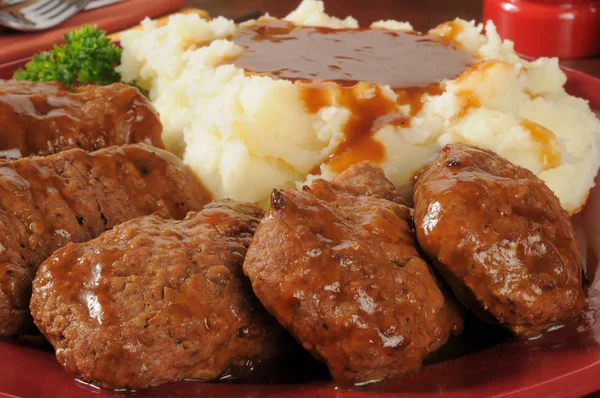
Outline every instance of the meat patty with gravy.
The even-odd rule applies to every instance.
[[[84,242],[127,220],[159,211],[174,218],[183,218],[189,210],[199,209],[211,199],[208,192],[178,158],[162,150],[144,145],[127,145],[120,147],[113,147],[90,153],[76,149],[49,156],[0,161],[0,335],[6,336],[28,331],[32,326],[28,305],[31,292],[31,282],[40,264],[57,249],[71,242]]]
[[[342,383],[362,383],[400,376],[418,370],[426,356],[443,345],[451,334],[462,330],[462,315],[451,299],[446,298],[417,249],[410,225],[410,209],[402,204],[399,196],[380,168],[369,163],[363,163],[351,167],[332,183],[319,179],[301,190],[272,191],[270,208],[257,230],[244,264],[244,271],[250,277],[254,291],[265,307],[313,355],[327,364],[334,379]]]
[[[556,324],[560,324],[580,313],[584,304],[580,255],[570,218],[556,197],[543,181],[527,170],[511,163],[490,151],[464,144],[451,144],[444,148],[437,162],[419,176],[415,184],[414,197],[415,209],[414,214],[418,241],[425,252],[434,260],[439,270],[460,300],[485,320],[499,323],[520,337],[534,337]]]
[[[266,312],[254,296],[241,269],[246,251],[264,211],[256,206],[230,201],[210,203],[197,213],[191,212],[183,221],[167,220],[153,215],[128,221],[86,243],[70,244],[56,252],[42,264],[35,280],[31,308],[36,324],[56,349],[57,360],[72,374],[105,388],[122,388],[137,389],[182,379],[213,380],[227,371],[238,376],[249,373],[261,361],[267,361],[277,355],[281,337],[288,335]]]
[[[144,143],[165,149],[161,137],[162,125],[152,104],[134,87],[117,83],[107,86],[88,85],[69,89],[64,84],[56,82],[40,83],[26,81],[0,80],[0,158],[16,158],[39,155],[44,156],[75,148],[80,148],[90,152],[110,146],[137,143]]]

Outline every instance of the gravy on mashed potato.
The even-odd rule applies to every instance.
[[[329,169],[338,173],[361,161],[371,161],[380,163],[385,160],[386,149],[382,143],[372,137],[385,124],[408,128],[411,117],[422,108],[422,95],[441,92],[440,84],[443,80],[455,78],[474,63],[473,54],[452,47],[442,38],[409,32],[400,32],[383,29],[335,29],[320,27],[299,26],[287,21],[264,19],[253,25],[238,30],[232,38],[233,42],[245,48],[244,52],[232,63],[249,73],[297,82],[306,111],[313,114],[326,107],[336,105],[350,110],[350,116],[342,128],[345,137],[325,162]],[[395,99],[383,90],[381,86],[388,86],[395,92]],[[398,110],[400,105],[409,105],[408,116]],[[320,163],[310,171],[312,175],[320,174]]]
[[[164,128],[163,139],[168,149],[181,155],[218,199],[225,197],[264,204],[273,188],[289,188],[309,182],[318,175],[329,180],[355,162],[373,160],[383,168],[388,178],[399,187],[409,185],[414,172],[436,156],[445,144],[460,141],[490,149],[514,163],[527,168],[544,180],[560,199],[564,208],[573,214],[583,207],[600,165],[600,123],[584,100],[570,96],[563,90],[566,79],[556,59],[522,60],[514,51],[511,42],[500,40],[491,21],[486,27],[458,19],[439,26],[424,35],[416,33],[408,23],[381,21],[362,29],[353,18],[339,19],[326,15],[321,1],[307,0],[283,20],[265,17],[239,25],[222,17],[207,21],[194,14],[172,16],[166,26],[157,27],[152,20],[143,21],[143,30],[127,32],[120,37],[124,49],[120,71],[125,81],[134,80],[150,90],[150,97],[159,112]]]

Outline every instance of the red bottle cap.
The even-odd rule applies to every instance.
[[[566,58],[580,58],[600,55],[600,0],[484,0],[484,22],[492,20],[502,38],[514,41],[515,49],[518,53],[535,57],[544,56]]]

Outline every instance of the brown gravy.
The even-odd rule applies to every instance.
[[[467,114],[470,109],[477,108],[481,106],[480,100],[474,92],[470,90],[463,90],[456,93],[456,95],[462,102],[462,107],[460,111],[457,115],[457,117],[461,117]]]
[[[445,79],[452,79],[458,76],[474,62],[472,54],[453,48],[451,42],[460,29],[448,29],[448,34],[439,37],[377,29],[335,29],[315,27],[301,27],[285,21],[265,19],[253,26],[241,28],[231,40],[246,49],[233,63],[250,74],[264,75],[296,82],[300,88],[307,113],[316,113],[323,107],[334,105],[350,109],[351,115],[342,130],[346,138],[326,161],[332,171],[341,172],[351,165],[361,161],[382,162],[385,158],[385,147],[372,137],[383,125],[410,126],[410,118],[419,112],[423,105],[422,98],[425,94],[434,95],[441,94],[440,82]],[[396,101],[385,94],[381,86],[389,85],[396,94]],[[398,107],[405,105],[409,107],[408,115],[401,114]],[[310,173],[319,174],[319,164]],[[373,91],[372,95],[365,99],[365,91]]]
[[[440,37],[443,43],[449,46],[456,46],[456,36],[464,31],[463,25],[460,24],[455,21],[450,21],[438,25],[435,29],[436,34]]]
[[[301,98],[304,102],[307,112],[314,113],[323,107],[333,105],[333,101],[347,108],[351,113],[349,118],[344,127],[345,141],[341,142],[326,162],[333,172],[342,172],[350,166],[363,161],[382,161],[385,157],[385,147],[378,141],[373,139],[373,135],[382,125],[391,124],[397,126],[409,126],[410,119],[398,112],[397,104],[384,94],[381,86],[361,83],[351,87],[344,87],[332,82],[320,81],[301,83]],[[373,90],[373,95],[369,97],[361,97],[359,92],[364,90]],[[320,173],[318,164],[310,173],[314,174]]]
[[[460,75],[472,61],[472,54],[454,49],[444,43],[447,39],[411,33],[398,32],[380,29],[335,29],[316,27],[300,27],[288,22],[276,20],[266,22],[258,22],[255,26],[240,29],[232,39],[237,44],[247,49],[234,61],[235,65],[248,71],[258,73],[266,73],[271,76],[292,81],[321,79],[333,81],[343,86],[351,86],[361,81],[383,85],[388,85],[393,88],[421,87]]]
[[[538,124],[525,119],[520,125],[529,132],[533,141],[540,145],[541,148],[540,153],[540,161],[542,164],[544,170],[555,168],[561,165],[561,152],[559,143],[557,138],[553,132]]]

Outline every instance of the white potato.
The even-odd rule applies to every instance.
[[[351,112],[336,102],[314,114],[306,113],[298,86],[291,82],[247,75],[227,61],[239,55],[243,49],[227,39],[238,29],[233,22],[222,18],[207,21],[192,14],[173,16],[165,27],[158,27],[150,20],[143,21],[142,30],[122,34],[123,57],[119,70],[125,81],[135,80],[150,91],[150,97],[159,112],[164,128],[163,138],[168,149],[180,155],[218,199],[226,197],[265,204],[273,188],[293,187],[314,180],[309,172],[331,155],[343,138],[343,128]],[[573,214],[583,206],[600,165],[600,123],[585,101],[569,96],[564,89],[566,78],[558,66],[557,60],[544,58],[531,62],[518,58],[510,41],[502,41],[491,23],[486,26],[486,35],[482,34],[483,26],[458,19],[452,23],[460,28],[454,39],[463,49],[473,52],[481,62],[456,79],[443,82],[446,91],[440,95],[425,96],[423,109],[411,120],[410,127],[383,126],[374,136],[386,147],[386,156],[381,165],[391,181],[398,186],[408,185],[414,172],[436,156],[443,145],[457,141],[465,141],[490,149],[539,175],[557,195],[566,209]],[[357,28],[358,24],[354,18],[339,19],[326,15],[322,1],[306,0],[285,19],[298,25],[321,26],[336,28]],[[534,123],[545,128],[557,144],[561,164],[549,166],[544,160],[544,148],[523,123]],[[405,31],[413,31],[409,23],[394,21],[380,21],[371,28]],[[478,106],[465,107],[465,92],[477,99]],[[429,34],[443,36],[448,24],[432,29]],[[336,174],[321,164],[322,177],[333,178]],[[382,90],[392,96],[388,86]]]

